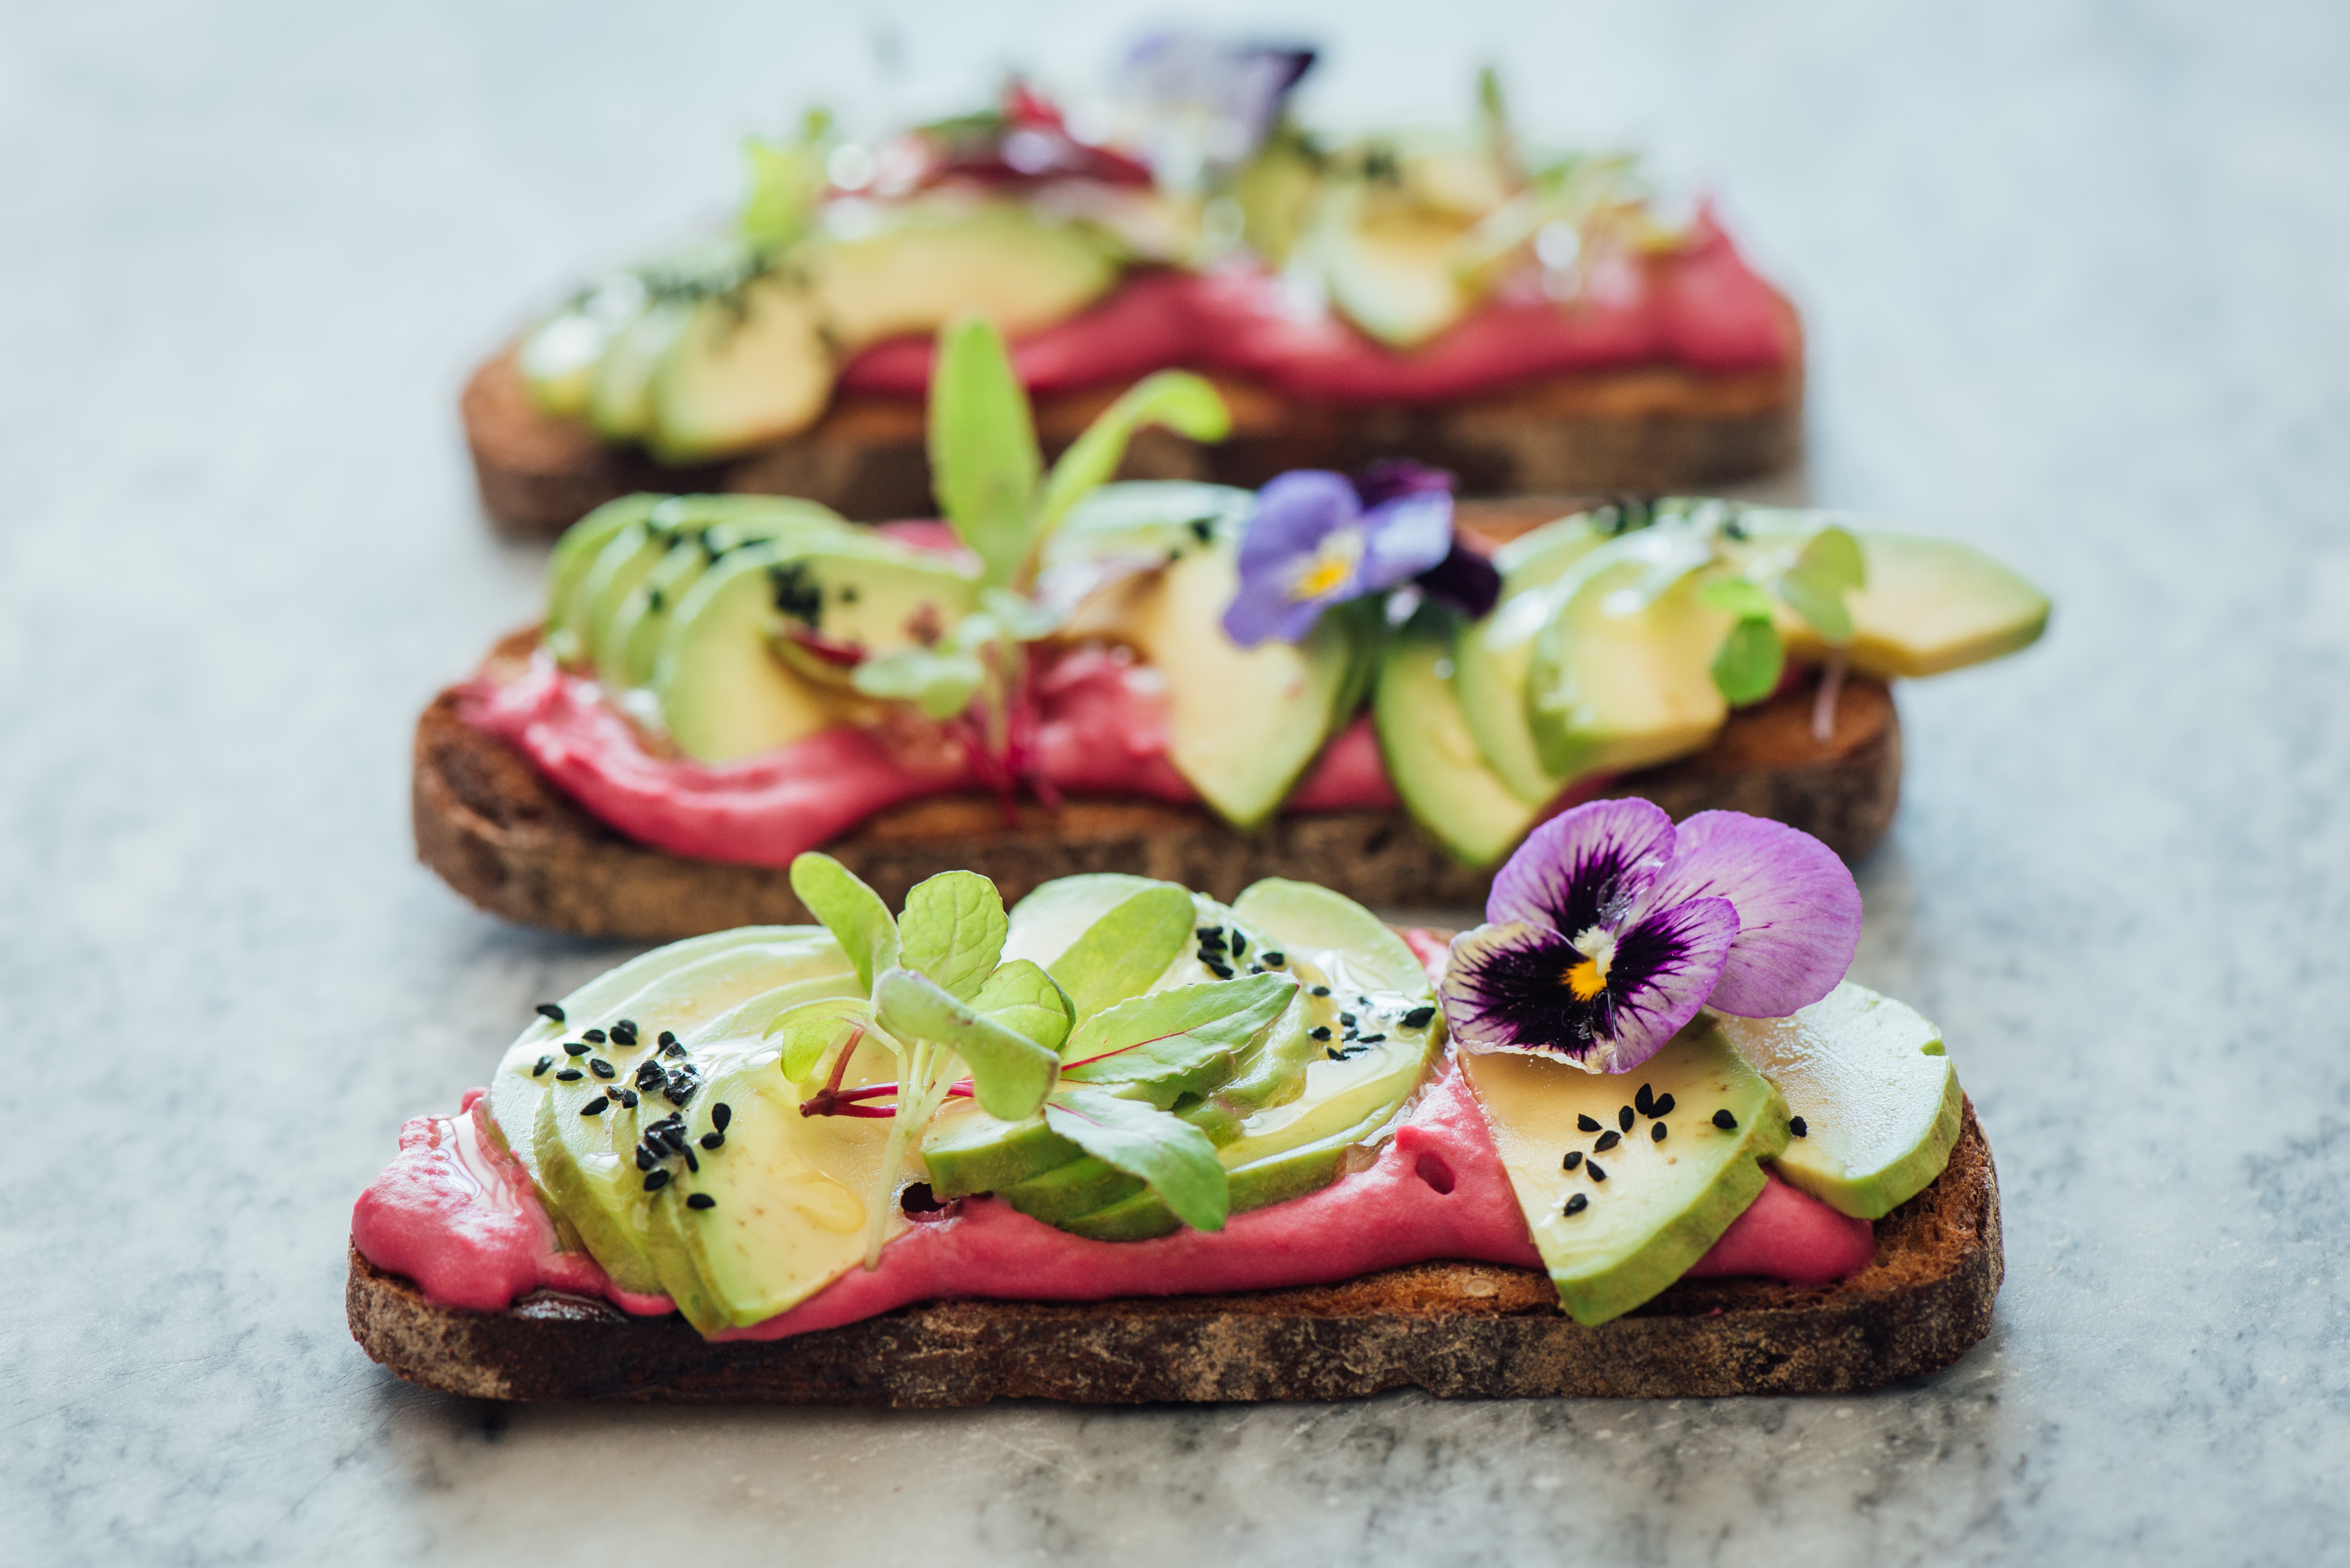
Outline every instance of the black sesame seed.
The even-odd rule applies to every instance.
[[[590,1060],[588,1064],[590,1071],[599,1079],[609,1080],[617,1076],[616,1070],[608,1061],[603,1058],[598,1057]]]
[[[649,1191],[656,1191],[668,1184],[671,1178],[671,1174],[667,1168],[655,1168],[645,1174],[642,1183],[643,1189]]]
[[[1578,1130],[1587,1133],[1600,1132],[1602,1124],[1587,1114],[1578,1114],[1577,1120]]]
[[[713,1127],[723,1132],[729,1127],[732,1116],[731,1106],[723,1101],[712,1105],[711,1116]]]
[[[608,1107],[608,1102],[606,1096],[599,1095],[581,1106],[579,1113],[582,1116],[598,1116]]]
[[[637,1031],[633,1023],[624,1020],[614,1024],[610,1032],[610,1040],[614,1044],[625,1046],[634,1046],[638,1042]]]
[[[1328,1026],[1317,1026],[1309,1032],[1309,1037],[1316,1041],[1326,1042],[1332,1038],[1332,1032]]]
[[[681,1044],[673,1041],[660,1047],[660,1054],[666,1057],[680,1058],[687,1054],[686,1048]]]
[[[1230,950],[1235,958],[1244,956],[1246,950],[1246,936],[1236,929],[1232,935],[1229,945]]]
[[[665,1074],[655,1061],[649,1057],[640,1063],[634,1075],[635,1085],[640,1090],[649,1092],[659,1088],[665,1081]]]
[[[1589,1199],[1587,1194],[1579,1192],[1571,1196],[1566,1202],[1564,1210],[1565,1215],[1571,1216],[1583,1212],[1588,1206]]]
[[[1347,1060],[1347,1054],[1337,1047],[1326,1047],[1326,1054],[1329,1060],[1336,1062]]]
[[[581,1080],[585,1075],[579,1069],[569,1067],[566,1067],[554,1075],[559,1082],[574,1082]]]
[[[1637,1092],[1634,1102],[1635,1108],[1641,1116],[1653,1116],[1655,1113],[1652,1086],[1645,1082]]]
[[[634,1158],[637,1168],[641,1171],[651,1170],[660,1156],[648,1145],[641,1143],[634,1150]]]
[[[713,1150],[723,1146],[724,1139],[723,1132],[714,1131],[705,1133],[699,1140],[701,1147],[706,1150]]]
[[[711,1195],[704,1193],[693,1193],[687,1198],[686,1202],[689,1208],[699,1210],[705,1210],[714,1208],[715,1200]]]
[[[1316,997],[1327,997],[1332,994],[1331,988],[1326,985],[1316,985],[1311,988],[1311,994]]]
[[[1652,1124],[1651,1134],[1652,1141],[1660,1143],[1665,1140],[1668,1135],[1668,1127],[1666,1123],[1659,1121]]]
[[[1675,1104],[1674,1097],[1669,1092],[1656,1098],[1651,1114],[1655,1117],[1661,1118],[1669,1115],[1673,1110]]]
[[[1594,1152],[1606,1152],[1617,1147],[1621,1142],[1621,1135],[1614,1130],[1610,1130],[1602,1134],[1594,1146]]]
[[[1407,1012],[1401,1018],[1402,1026],[1415,1031],[1425,1028],[1431,1023],[1436,1010],[1433,1006],[1423,1005]]]
[[[1384,1042],[1387,1037],[1383,1033],[1360,1035],[1358,1043],[1366,1046]]]
[[[1618,1124],[1621,1131],[1629,1132],[1634,1126],[1636,1115],[1635,1108],[1627,1105],[1620,1108],[1618,1116]]]
[[[1606,1172],[1596,1160],[1586,1160],[1586,1168],[1594,1182],[1604,1182],[1607,1179]]]
[[[532,1076],[536,1077],[544,1075],[553,1064],[555,1058],[551,1055],[543,1055],[536,1063],[532,1072]]]
[[[677,1044],[677,1038],[673,1033],[669,1031],[662,1031],[657,1037],[657,1044],[664,1048],[669,1047]]]
[[[598,1029],[591,1029],[584,1032],[583,1038],[588,1041],[597,1044],[605,1044],[608,1036],[604,1031]]]
[[[1808,1129],[1804,1118],[1799,1115],[1790,1118],[1789,1127],[1793,1137],[1804,1137],[1808,1136]]]
[[[1738,1126],[1737,1119],[1727,1107],[1716,1110],[1711,1119],[1712,1125],[1722,1130],[1735,1130]]]
[[[566,1042],[562,1048],[567,1054],[577,1057],[588,1054],[592,1048],[583,1041]]]
[[[559,1024],[566,1021],[565,1012],[558,1004],[547,1002],[536,1004],[535,1011],[537,1014]]]
[[[690,1146],[683,1148],[681,1152],[690,1169],[698,1174],[700,1168],[699,1160]]]
[[[1222,947],[1224,943],[1224,931],[1221,925],[1196,929],[1195,934],[1202,944]]]
[[[1285,953],[1280,950],[1269,950],[1259,953],[1261,961],[1267,968],[1280,968],[1285,964]]]
[[[1229,980],[1234,978],[1234,971],[1230,965],[1217,961],[1203,959],[1203,963],[1219,980]]]
[[[650,1130],[660,1146],[671,1154],[682,1153],[687,1146],[684,1135],[675,1117],[671,1117],[656,1124]]]
[[[624,1088],[617,1091],[619,1101],[625,1108],[633,1109],[639,1106],[639,1095],[633,1090]]]
[[[1562,1164],[1563,1170],[1571,1171],[1575,1169],[1583,1162],[1584,1155],[1581,1150],[1568,1150],[1564,1157]]]

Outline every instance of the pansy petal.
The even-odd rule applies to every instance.
[[[1389,458],[1372,461],[1355,475],[1353,483],[1362,505],[1370,509],[1404,495],[1430,492],[1452,493],[1457,483],[1454,473],[1405,458]]]
[[[1658,908],[1623,930],[1617,938],[1607,979],[1607,991],[1614,1002],[1612,1025],[1582,1064],[1596,1071],[1621,1073],[1646,1062],[1698,1013],[1714,991],[1740,929],[1738,911],[1724,898],[1701,898]]]
[[[1354,524],[1361,514],[1352,485],[1340,474],[1326,471],[1296,469],[1276,476],[1258,492],[1256,504],[1246,524],[1237,555],[1237,565],[1244,582],[1271,572],[1281,576],[1281,586],[1286,587],[1285,567],[1312,555],[1323,539],[1336,529]]]
[[[1591,1010],[1577,1007],[1563,976],[1581,957],[1562,936],[1540,923],[1509,922],[1483,925],[1454,937],[1439,992],[1451,1039],[1461,1048],[1480,1052],[1512,1051],[1580,1056],[1590,1049],[1587,1025],[1579,1038],[1574,1018]]]
[[[1284,590],[1277,579],[1263,578],[1253,580],[1244,577],[1221,619],[1225,635],[1237,646],[1250,649],[1271,639],[1294,641],[1287,629],[1300,609],[1306,611],[1305,629],[1309,630],[1320,606],[1298,604]]]
[[[1362,515],[1367,535],[1365,552],[1357,572],[1357,591],[1374,591],[1407,581],[1442,561],[1452,545],[1452,498],[1447,491],[1410,493],[1374,507]]]
[[[1653,803],[1635,798],[1594,802],[1565,812],[1535,828],[1495,877],[1486,907],[1488,922],[1534,921],[1572,938],[1599,921],[1602,910],[1613,901],[1628,907],[1638,899],[1675,850],[1675,829],[1669,815]]]
[[[1647,890],[1646,907],[1659,908],[1697,898],[1723,898],[1736,908],[1740,930],[1710,1004],[1722,1012],[1752,1017],[1783,1017],[1825,996],[1844,978],[1855,955],[1862,922],[1862,901],[1850,872],[1831,849],[1811,836],[1777,823],[1739,813],[1720,811],[1698,814],[1679,824],[1672,859]]]

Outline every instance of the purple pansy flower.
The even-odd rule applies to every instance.
[[[1235,644],[1250,648],[1273,638],[1294,643],[1304,639],[1329,606],[1400,585],[1443,561],[1452,548],[1452,501],[1449,487],[1406,488],[1369,505],[1344,475],[1323,470],[1297,470],[1278,475],[1260,491],[1238,552],[1239,590],[1224,613],[1222,627]]]
[[[1145,36],[1133,47],[1116,73],[1116,88],[1124,106],[1142,120],[1156,165],[1182,184],[1205,166],[1236,166],[1253,154],[1277,120],[1288,94],[1315,61],[1315,50],[1297,45],[1233,43],[1194,32],[1170,31]]]
[[[1859,893],[1845,865],[1818,839],[1779,824],[1733,812],[1702,812],[1676,827],[1663,809],[1640,799],[1592,802],[1537,827],[1494,879],[1485,924],[1455,938],[1440,994],[1451,1034],[1464,1050],[1560,1055],[1591,1071],[1626,1072],[1656,1053],[1704,1006],[1743,1016],[1783,1017],[1826,995],[1845,976],[1856,948],[1862,915]]]

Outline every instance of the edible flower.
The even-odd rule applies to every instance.
[[[1226,634],[1240,647],[1253,647],[1271,639],[1295,643],[1308,635],[1326,608],[1412,582],[1458,576],[1461,588],[1449,593],[1474,616],[1490,609],[1500,585],[1489,564],[1454,540],[1451,474],[1406,461],[1375,464],[1356,481],[1326,470],[1296,470],[1278,475],[1260,491],[1236,556],[1240,587],[1222,620]]]
[[[1652,1056],[1704,1006],[1744,1017],[1783,1017],[1825,996],[1844,977],[1856,949],[1863,909],[1856,884],[1838,857],[1814,837],[1782,825],[1736,812],[1700,812],[1677,826],[1660,807],[1641,799],[1598,801],[1565,812],[1534,831],[1496,877],[1486,907],[1487,923],[1454,938],[1440,996],[1451,1037],[1465,1050],[1558,1056],[1593,1072],[1625,1072]]]
[[[1140,132],[1159,179],[1180,188],[1190,188],[1207,170],[1233,168],[1253,155],[1279,119],[1289,93],[1315,62],[1315,50],[1299,46],[1234,43],[1197,32],[1170,31],[1146,36],[1132,47],[1116,73],[1115,90],[1127,114],[1140,120]]]

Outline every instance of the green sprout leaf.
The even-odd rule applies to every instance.
[[[875,1010],[870,1002],[856,999],[828,998],[805,1002],[784,1011],[769,1024],[765,1041],[781,1051],[780,1070],[785,1080],[797,1085],[807,1080],[834,1049],[845,1044],[854,1027],[873,1023]]]
[[[1851,641],[1856,628],[1845,595],[1866,585],[1866,566],[1858,542],[1847,530],[1830,524],[1814,533],[1780,579],[1777,591],[1787,605],[1831,645],[1840,647]]]
[[[1229,1188],[1213,1144],[1201,1129],[1147,1106],[1098,1089],[1071,1088],[1054,1093],[1044,1104],[1047,1127],[1111,1167],[1145,1181],[1182,1222],[1204,1232],[1222,1230],[1229,1211]]]
[[[1029,960],[1016,960],[1002,964],[989,977],[971,1003],[974,1011],[1057,1053],[1067,1037],[1073,1022],[1071,1001],[1052,975]]]
[[[828,183],[824,161],[831,116],[821,108],[808,110],[797,140],[777,142],[753,136],[744,142],[746,192],[740,221],[743,235],[762,255],[773,255],[787,248],[805,233],[817,201]]]
[[[900,963],[924,976],[960,1001],[970,1002],[998,965],[1009,925],[1002,901],[992,881],[974,873],[958,870],[935,875],[910,889],[899,925]]]
[[[875,891],[833,857],[811,851],[795,857],[789,872],[793,892],[839,943],[855,967],[860,987],[869,992],[877,973],[899,962],[899,937],[886,904]]]
[[[1134,435],[1146,425],[1163,425],[1193,441],[1220,441],[1230,433],[1231,415],[1220,394],[1204,379],[1186,371],[1161,371],[1134,385],[1089,425],[1054,466],[1037,512],[1036,536],[1050,533],[1082,497],[1110,481]]]
[[[893,1036],[944,1047],[957,1055],[971,1071],[975,1098],[988,1114],[1009,1121],[1033,1115],[1052,1087],[1059,1064],[1055,1053],[1023,1033],[979,1012],[925,976],[902,967],[884,971],[875,985],[876,1021]],[[900,1121],[908,1120],[901,1091]]]
[[[1286,1010],[1296,990],[1294,979],[1268,972],[1141,995],[1097,1014],[1075,1030],[1063,1047],[1063,1081],[1128,1088],[1160,1109],[1229,1072],[1232,1059]]]
[[[1700,602],[1708,607],[1723,610],[1742,619],[1768,621],[1773,613],[1770,597],[1752,581],[1742,576],[1725,576],[1705,583],[1698,593]]]
[[[1775,628],[1768,618],[1742,618],[1734,622],[1713,662],[1711,674],[1725,701],[1736,708],[1760,701],[1776,690],[1783,667],[1783,648]]]
[[[910,648],[889,650],[866,658],[852,670],[851,685],[859,692],[878,699],[910,701],[932,720],[946,720],[966,710],[984,681],[985,671],[979,660],[969,653]]]
[[[1072,1001],[1076,1021],[1081,1024],[1119,999],[1135,996],[1158,979],[1191,942],[1196,907],[1188,890],[1170,884],[1159,884],[1118,903],[1081,934],[1049,967]]]
[[[966,316],[940,329],[930,399],[929,451],[939,507],[961,541],[981,557],[989,585],[1011,582],[1027,553],[1032,510],[1042,467],[1028,398],[1014,374],[1002,337],[985,318]]]

